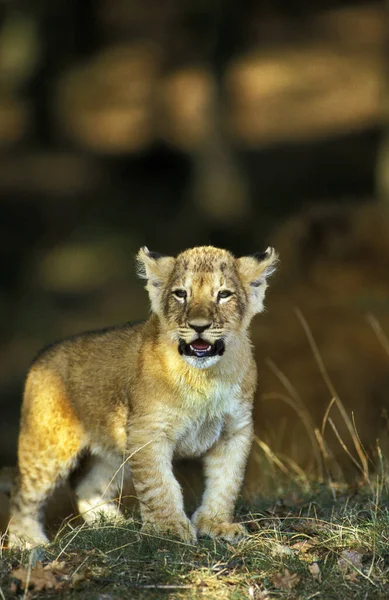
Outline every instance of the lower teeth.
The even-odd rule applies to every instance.
[[[209,346],[204,348],[198,349],[200,348],[194,348],[191,344],[190,348],[191,346],[192,351],[197,352],[208,352],[211,348],[211,346]]]

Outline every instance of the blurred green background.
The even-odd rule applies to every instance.
[[[23,379],[33,357],[45,343],[85,330],[145,317],[149,311],[146,294],[135,277],[133,255],[142,244],[162,253],[175,253],[193,245],[213,243],[242,254],[264,249],[269,242],[280,248],[282,265],[269,295],[267,315],[258,318],[253,333],[262,375],[256,410],[258,433],[272,448],[303,466],[312,466],[312,440],[295,409],[278,397],[287,391],[274,370],[274,363],[296,387],[312,419],[307,428],[319,426],[331,396],[323,382],[302,327],[292,307],[298,306],[306,317],[347,410],[356,414],[357,428],[367,447],[374,447],[380,435],[382,448],[388,432],[385,409],[388,405],[389,359],[385,352],[389,302],[389,222],[385,207],[389,186],[386,132],[389,102],[386,77],[387,22],[384,2],[332,0],[269,0],[241,2],[209,0],[42,0],[28,1],[0,0],[0,465],[14,465]],[[332,431],[327,439],[335,454],[344,453]]]

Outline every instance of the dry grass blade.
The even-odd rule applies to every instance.
[[[297,477],[300,481],[304,482],[304,485],[309,487],[310,482],[308,477],[306,473],[303,468],[302,468],[291,458],[279,452],[278,457],[284,461],[284,463],[288,464],[291,470],[295,473]]]
[[[377,318],[371,314],[367,314],[366,318],[368,322],[371,326],[383,348],[387,355],[389,356],[389,341],[380,324]]]
[[[341,446],[348,456],[353,463],[357,468],[363,475],[363,470],[361,466],[355,458],[354,458],[344,442],[331,418],[328,418],[328,422],[329,422]]]
[[[336,496],[333,483],[333,479],[332,475],[334,468],[336,469],[337,479],[344,481],[344,476],[341,468],[339,464],[335,459],[332,453],[329,449],[320,431],[316,427],[315,434],[317,438],[319,446],[321,450],[327,474],[329,487],[332,493],[333,497],[335,501]]]
[[[351,413],[351,417],[354,431],[356,436],[363,451],[368,461],[369,459],[371,463],[374,467],[374,464],[370,457],[369,456],[360,438],[356,424],[355,419],[355,415],[353,411]]]
[[[279,395],[279,399],[284,401],[295,410],[302,422],[306,430],[312,446],[312,449],[317,467],[319,479],[323,479],[323,463],[318,444],[314,434],[314,425],[311,416],[298,392],[287,377],[277,366],[271,359],[267,359],[266,363],[288,392],[290,397]]]
[[[321,374],[331,394],[334,398],[338,398],[337,392],[329,376],[318,348],[314,338],[311,330],[305,318],[299,308],[296,307],[295,310],[296,315],[302,326],[307,338],[309,343],[315,359],[318,366]]]
[[[84,521],[75,531],[74,535],[72,536],[68,542],[55,558],[56,561],[58,561],[60,557],[64,554],[69,546],[80,533],[84,527],[85,528],[88,524]],[[59,538],[61,531],[56,535],[55,541]]]
[[[280,400],[295,410],[302,422],[307,432],[312,445],[319,478],[322,479],[323,475],[322,461],[315,436],[314,435],[314,426],[310,419],[307,419],[306,411],[305,407],[300,407],[293,399],[286,395],[276,392],[269,392],[261,395],[261,398],[265,400]]]
[[[359,438],[355,435],[355,431],[352,423],[345,409],[329,376],[319,350],[309,326],[301,311],[296,306],[295,311],[296,315],[302,326],[307,338],[321,374],[331,394],[335,400],[338,409],[345,423],[350,435],[359,458],[361,465],[361,471],[366,482],[369,482],[369,469],[367,457],[360,443]]]
[[[322,421],[321,432],[321,437],[324,438],[324,435],[327,422],[330,412],[333,406],[336,401],[336,399],[334,396],[329,403],[329,404],[326,410]]]
[[[273,451],[270,448],[266,443],[256,436],[255,440],[258,445],[263,451],[266,456],[270,462],[276,466],[286,475],[293,480],[293,474],[289,470]]]
[[[31,552],[29,558],[29,560],[27,568],[25,584],[23,599],[25,600],[28,596],[28,591],[31,574],[32,568],[33,556],[33,552]]]
[[[122,472],[122,487],[123,489],[124,473],[124,468],[126,464],[130,461],[133,456],[146,447],[155,441],[161,435],[159,435],[154,438],[150,440],[130,454],[126,459],[125,458],[114,473],[107,485],[102,494],[103,498],[110,486],[113,482],[120,471]]]

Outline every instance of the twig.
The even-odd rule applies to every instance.
[[[187,589],[192,589],[197,586],[193,584],[141,584],[135,583],[126,579],[122,579],[120,580],[125,581],[126,585],[134,589],[159,589],[164,590]],[[102,577],[104,578],[92,578],[97,583],[117,583],[118,579]]]
[[[168,584],[147,584],[145,585],[137,585],[136,587],[140,589],[158,589],[165,590],[184,589],[191,589],[195,587],[193,584],[184,584],[180,585]]]

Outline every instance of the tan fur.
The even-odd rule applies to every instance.
[[[241,485],[252,438],[252,403],[256,385],[256,368],[247,329],[253,316],[262,310],[268,275],[272,272],[277,258],[272,248],[260,257],[234,258],[229,252],[211,247],[199,247],[184,252],[177,257],[158,257],[144,248],[138,254],[139,273],[146,281],[153,312],[145,323],[84,334],[57,344],[45,350],[34,363],[27,378],[23,403],[18,455],[18,475],[12,499],[9,543],[31,546],[47,542],[41,515],[44,503],[59,479],[66,477],[84,451],[92,455],[92,467],[77,488],[79,508],[89,522],[102,511],[113,517],[117,512],[111,501],[116,497],[122,476],[121,463],[126,463],[126,477],[131,476],[140,505],[144,526],[170,532],[185,540],[194,540],[198,534],[234,540],[244,533],[243,527],[233,522],[234,507]],[[185,514],[181,489],[173,474],[172,465],[173,458],[204,457],[206,487],[201,506],[190,521]],[[224,339],[224,353],[203,358],[180,353],[178,344],[192,344],[199,336],[214,349]],[[221,289],[231,293],[229,297],[220,296]]]

